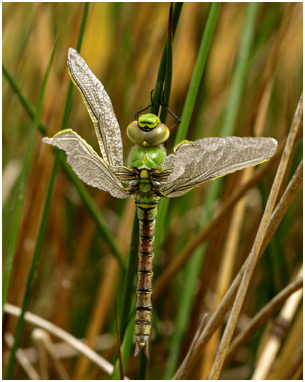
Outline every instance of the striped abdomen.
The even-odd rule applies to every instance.
[[[152,288],[153,268],[154,246],[155,221],[157,213],[158,203],[146,203],[148,204],[137,203],[137,212],[139,220],[139,244],[138,255],[139,259],[137,276],[138,276],[136,296],[135,336],[136,340],[135,356],[139,354],[140,348],[145,348],[145,353],[148,359],[148,348],[151,331],[152,321]]]

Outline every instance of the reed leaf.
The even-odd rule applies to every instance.
[[[55,49],[54,45],[44,77],[36,113],[31,131],[25,160],[22,174],[19,182],[17,198],[12,227],[12,232],[9,243],[6,262],[9,266],[6,265],[4,274],[3,297],[3,308],[6,300],[13,260],[21,216],[24,198],[27,178],[28,178],[36,134],[41,115],[45,93],[46,87],[52,65]],[[15,337],[6,371],[5,379],[11,379],[12,377],[16,356],[16,352],[20,343],[24,322],[24,316],[27,309],[28,309],[31,292],[34,282],[34,275],[36,268],[38,259],[33,258],[31,269],[28,278],[26,292],[22,306],[22,312],[18,321]]]
[[[57,151],[53,167],[48,191],[40,227],[37,240],[31,265],[27,281],[25,296],[22,305],[22,311],[18,321],[15,336],[15,340],[11,352],[5,376],[5,379],[11,379],[12,377],[16,356],[16,352],[20,343],[25,320],[24,315],[28,308],[35,279],[35,273],[37,266],[46,226],[47,222],[47,218],[50,206],[52,193],[54,187],[56,174],[60,163],[60,152]],[[68,92],[65,108],[61,129],[65,129],[67,122],[72,100],[72,84],[71,82]],[[45,77],[38,108],[38,115],[35,119],[37,126],[40,119],[40,114],[42,107],[44,94],[53,56],[54,51],[53,51]],[[87,18],[89,4],[85,3],[77,46],[78,50],[80,50]]]
[[[182,121],[175,140],[175,144],[179,143],[181,140],[185,139],[190,122],[191,117],[195,104],[204,70],[212,39],[215,29],[220,9],[220,3],[213,3],[210,8],[206,25],[203,34],[198,55],[189,88],[183,110],[181,119]],[[195,272],[199,270],[198,263],[201,259],[201,250],[198,255],[195,255],[193,263],[188,269],[187,274],[187,278],[190,282],[187,287],[182,292],[182,296],[179,307],[177,317],[177,322],[175,326],[175,332],[170,345],[170,354],[166,372],[165,379],[170,379],[176,368],[180,352],[181,342],[185,331],[187,319],[189,315],[193,300],[194,290],[196,283],[197,277],[193,277]],[[169,199],[163,199],[161,204],[157,223],[156,230],[164,225],[163,217],[165,217],[169,202]]]

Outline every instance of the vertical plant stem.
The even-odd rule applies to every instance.
[[[53,60],[55,49],[55,45],[50,57],[46,72],[44,77],[35,117],[32,129],[30,135],[26,157],[23,169],[24,172],[21,176],[18,188],[17,200],[13,219],[12,232],[9,243],[4,279],[3,292],[3,314],[4,312],[4,304],[6,300],[7,294],[13,262],[17,239],[24,198],[26,183],[28,177],[36,133],[40,119],[47,82]],[[35,268],[31,267],[26,288],[26,292],[23,303],[23,307],[25,307],[18,321],[14,343],[12,347],[6,373],[5,379],[11,379],[13,368],[15,362],[17,349],[20,341],[24,322],[24,315],[28,305],[26,303],[29,299],[28,288],[31,287],[34,276]]]
[[[181,140],[185,139],[194,107],[200,84],[204,70],[216,24],[220,8],[220,3],[212,3],[202,38],[201,43],[188,92],[182,114],[181,121],[175,141],[175,144],[179,143]],[[156,224],[156,230],[155,247],[158,248],[164,224],[169,202],[169,198],[163,198],[160,202],[158,217]]]
[[[243,32],[236,69],[233,76],[233,85],[225,116],[224,122],[222,128],[222,134],[225,136],[232,134],[232,126],[235,125],[243,92],[245,86],[249,68],[249,60],[254,37],[257,12],[258,12],[259,3],[249,3],[247,7]]]
[[[22,93],[19,85],[15,79],[12,76],[3,63],[2,65],[2,70],[5,77],[9,83],[10,85],[17,95],[20,101],[26,110],[30,117],[34,120],[36,115],[36,112],[34,107]],[[45,135],[46,133],[46,129],[42,122],[39,119],[38,126],[39,130]]]
[[[138,239],[139,223],[136,211],[135,213],[133,227],[131,244],[128,259],[127,271],[125,276],[123,296],[123,304],[120,318],[121,322],[120,328],[121,338],[124,339],[125,331],[130,320],[130,312],[134,310],[134,309],[131,303],[132,297],[133,283],[135,276],[139,238]],[[165,75],[166,59],[168,53],[167,48],[167,39],[164,45],[163,52],[159,67],[158,76],[153,97],[152,113],[158,114],[159,107],[162,93],[160,93],[160,98],[158,102],[156,102],[156,90],[161,83],[161,90],[163,89],[164,75]],[[182,4],[177,4],[174,8],[174,14],[173,34],[174,34],[177,26],[182,6]],[[128,347],[126,345],[121,352],[127,351]],[[154,111],[154,107],[158,104],[157,111]],[[170,89],[167,92],[169,98]],[[167,80],[167,84],[171,84]],[[127,339],[126,343],[130,343]],[[123,357],[127,355],[124,353]],[[117,376],[115,371],[114,375]]]
[[[121,350],[121,344],[119,328],[118,314],[117,307],[117,302],[115,298],[115,314],[116,332],[117,337],[118,353],[118,358],[120,370],[120,378],[123,379],[124,379],[124,374],[122,357]]]
[[[161,58],[154,90],[152,101],[151,113],[158,115],[160,105],[164,86],[164,80],[166,68],[167,50],[167,37],[166,37]],[[173,11],[173,38],[174,38],[181,12],[183,3],[175,3]]]
[[[196,251],[190,262],[187,266],[186,274],[190,281],[187,287],[183,289],[175,325],[175,332],[170,344],[169,358],[165,379],[171,378],[177,366],[178,359],[180,354],[180,348],[184,335],[186,326],[187,318],[190,314],[194,299],[194,292],[198,275],[200,271],[205,246],[200,246]],[[186,99],[181,118],[182,122],[179,127],[175,142],[176,144],[185,138],[187,132],[199,89],[207,59],[208,54],[218,18],[220,7],[220,3],[213,3],[210,9],[205,29],[203,34],[201,43],[193,74]],[[165,207],[165,213],[168,205],[168,199],[162,201]]]
[[[120,326],[120,330],[121,338],[124,338],[125,331],[128,324],[130,320],[130,313],[133,308],[131,303],[133,294],[132,292],[134,288],[133,281],[135,277],[136,270],[137,258],[139,239],[138,235],[139,227],[139,223],[136,211],[135,213],[132,234],[131,242],[129,251],[127,269],[124,282],[123,299],[123,304],[121,313],[120,318],[121,323]]]
[[[37,266],[46,226],[47,222],[47,218],[51,202],[51,197],[55,182],[55,178],[57,173],[60,161],[60,153],[58,149],[54,162],[49,186],[42,218],[33,257],[27,281],[25,296],[22,305],[22,312],[18,321],[16,331],[14,344],[12,348],[6,372],[5,379],[11,379],[13,371],[16,356],[16,352],[21,340],[24,323],[24,317],[25,313],[28,308],[35,277],[35,273]],[[67,123],[72,101],[72,93],[73,85],[71,81],[67,96],[63,119],[61,126],[61,130],[65,127]],[[77,46],[77,50],[79,51],[81,46],[88,13],[89,4],[85,2]],[[40,119],[40,114],[37,117],[37,124]],[[47,80],[48,70],[45,77],[45,81]],[[43,92],[42,95],[42,100],[39,102],[43,102]]]
[[[173,7],[171,3],[170,8],[168,24],[167,42],[166,47],[167,45],[166,54],[166,66],[164,82],[163,103],[166,106],[170,105],[169,104],[170,95],[172,79],[172,65],[173,59],[172,61],[173,48],[172,50],[173,42]],[[166,123],[167,115],[167,110],[164,108],[162,108],[160,116],[160,119],[162,123]]]
[[[211,3],[211,4],[206,24],[202,38],[197,58],[192,77],[186,98],[181,117],[181,123],[179,126],[175,140],[175,145],[179,143],[186,138],[187,133],[194,108],[200,85],[205,67],[216,25],[221,5],[221,3]]]
[[[11,231],[8,244],[8,248],[4,265],[4,270],[2,292],[2,316],[4,312],[3,308],[7,298],[8,291],[15,254],[20,223],[27,181],[29,175],[31,162],[35,140],[41,115],[46,84],[50,70],[54,55],[55,45],[54,47],[49,62],[43,82],[42,88],[38,103],[36,115],[35,114],[33,125],[31,130],[23,167],[18,185],[16,203],[13,214],[13,218]]]

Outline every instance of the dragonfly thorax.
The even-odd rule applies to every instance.
[[[130,140],[134,143],[141,146],[149,147],[153,146],[157,146],[168,140],[170,133],[168,127],[160,121],[159,117],[150,113],[139,116],[138,120],[134,121],[128,125],[127,130],[127,135]]]

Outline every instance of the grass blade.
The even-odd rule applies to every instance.
[[[183,289],[176,320],[175,327],[175,332],[170,344],[169,359],[165,376],[165,380],[171,378],[176,368],[180,353],[180,348],[185,331],[186,325],[193,303],[197,277],[200,270],[203,256],[202,245],[196,251],[187,267],[185,275],[189,281],[187,288]],[[220,3],[213,3],[210,9],[205,29],[203,34],[199,51],[191,81],[182,114],[181,121],[175,140],[175,144],[177,144],[186,137],[199,89],[212,39],[220,10]],[[169,202],[169,199],[164,199],[160,205],[160,210],[156,230],[164,225],[164,220]]]
[[[17,242],[17,238],[20,224],[27,180],[29,175],[31,162],[37,130],[39,123],[42,110],[44,96],[47,82],[53,60],[55,45],[54,47],[49,62],[44,79],[36,113],[31,131],[30,133],[28,145],[21,174],[18,185],[16,203],[14,210],[11,231],[9,239],[8,246],[4,268],[2,295],[2,314],[4,313],[3,308],[7,298],[8,291],[11,274]],[[10,77],[10,82],[14,88],[16,84],[12,77]],[[19,91],[19,96],[21,96],[24,103],[26,100]]]
[[[257,3],[250,3],[248,6],[245,18],[245,22],[243,32],[243,36],[241,42],[236,70],[233,76],[233,84],[231,93],[227,107],[221,133],[225,136],[229,136],[233,133],[236,120],[240,105],[244,87],[245,87],[247,77],[249,69],[249,60],[251,53],[251,48],[253,44],[255,29],[255,25],[259,4]]]
[[[166,70],[167,50],[167,37],[166,37],[161,58],[156,82],[155,85],[152,100],[153,104],[151,109],[151,113],[158,115],[160,105],[164,86],[164,79]],[[174,38],[178,23],[183,4],[184,3],[175,3],[173,11],[173,38]]]
[[[13,371],[16,356],[16,352],[21,340],[22,333],[25,320],[24,319],[25,312],[27,311],[35,278],[35,272],[37,265],[47,222],[47,218],[51,202],[52,191],[54,187],[56,174],[60,163],[60,154],[59,150],[56,154],[51,176],[51,178],[45,204],[37,240],[27,282],[25,295],[22,306],[22,312],[17,324],[14,344],[12,348],[6,372],[5,379],[11,379]],[[65,128],[67,122],[72,101],[72,83],[71,83],[68,91],[64,114],[62,122],[61,129]],[[78,49],[80,49],[83,37],[85,25],[86,25],[89,4],[87,2],[84,6],[83,15],[80,30],[77,46]],[[39,102],[43,103],[43,98],[50,67],[48,67],[43,86]],[[40,118],[39,114],[36,119],[37,125]],[[38,111],[39,113],[39,106]]]
[[[22,93],[20,87],[17,82],[11,75],[4,64],[2,64],[2,67],[3,73],[10,85],[17,95],[20,101],[32,119],[34,120],[36,115],[35,109],[34,107],[27,99]],[[38,128],[45,136],[46,132],[46,129],[42,122],[38,120]]]
[[[190,119],[192,114],[199,88],[201,79],[203,74],[212,38],[216,24],[220,7],[220,3],[213,3],[211,6],[206,26],[203,35],[191,82],[189,88],[182,114],[181,121],[175,141],[175,144],[179,143],[181,140],[185,139],[189,125]],[[156,231],[155,246],[158,248],[163,229],[168,206],[169,202],[169,198],[163,198],[160,202],[158,217],[156,224]]]
[[[50,72],[51,66],[53,61],[55,46],[54,46],[43,81],[36,114],[30,136],[24,165],[18,188],[17,200],[13,218],[12,231],[9,243],[4,275],[3,294],[3,303],[2,310],[6,300],[11,272],[13,263],[13,259],[16,246],[17,237],[22,210],[26,185],[26,181],[28,177],[33,149],[36,133],[40,119],[46,87]],[[11,352],[6,372],[5,379],[11,379],[16,356],[16,352],[20,342],[24,321],[24,315],[28,306],[25,302],[30,299],[26,292],[23,304],[24,310],[18,321],[14,343]],[[35,266],[30,272],[28,279],[28,286],[31,287],[34,279]]]
[[[137,258],[139,239],[138,235],[139,229],[139,223],[138,218],[135,212],[132,234],[131,242],[130,247],[128,258],[127,271],[125,275],[123,297],[123,304],[120,319],[121,320],[120,329],[121,338],[124,338],[125,331],[128,324],[130,320],[130,312],[134,309],[132,303],[131,304],[133,293],[130,292],[134,290],[134,284],[135,272],[138,258]]]
[[[166,66],[164,82],[163,103],[165,106],[169,106],[169,101],[171,88],[172,76],[172,61],[173,51],[172,47],[173,43],[173,7],[171,3],[170,8],[168,26],[166,50]],[[167,110],[164,108],[162,108],[160,116],[160,119],[162,123],[166,123],[167,114]]]

